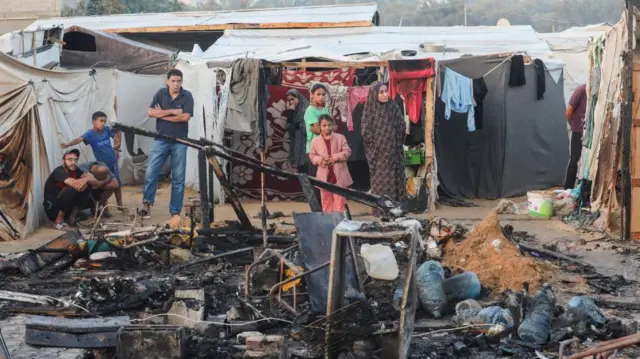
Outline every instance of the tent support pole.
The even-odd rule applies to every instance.
[[[224,173],[217,159],[214,155],[210,155],[212,156],[207,156],[207,158],[214,171],[214,172],[220,183],[222,187],[226,193],[230,201],[231,205],[235,212],[241,224],[243,229],[249,229],[253,228],[253,227],[241,203],[238,199],[233,192],[231,184]]]
[[[210,164],[207,166],[208,172],[208,181],[209,203],[209,222],[212,223],[214,222],[214,209],[215,205],[214,184],[214,178],[213,180],[214,174],[213,168]]]
[[[200,199],[201,221],[203,228],[210,228],[209,215],[209,200],[207,184],[207,162],[206,157],[203,151],[198,151],[198,163],[199,185]]]
[[[37,55],[36,36],[36,32],[32,32],[32,48],[33,66],[36,67],[37,67]]]
[[[626,16],[628,37],[628,41],[623,59],[625,67],[622,72],[622,93],[625,100],[621,118],[622,120],[621,128],[622,136],[622,172],[621,185],[622,189],[621,228],[621,239],[624,241],[629,241],[631,237],[631,196],[632,192],[631,169],[631,146],[633,126],[633,105],[634,97],[632,80],[633,72],[633,44],[635,40],[633,6],[629,0],[626,0]]]
[[[261,170],[261,220],[263,240],[263,245],[266,249],[268,242],[267,244],[268,239],[267,228],[267,210],[266,206],[265,183],[265,172]],[[265,150],[263,146],[260,153],[261,157],[261,165],[264,166],[265,162]]]

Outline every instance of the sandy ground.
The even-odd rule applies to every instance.
[[[596,266],[601,274],[608,275],[620,274],[628,278],[637,278],[640,274],[640,256],[636,257],[623,256],[625,244],[601,241],[603,235],[581,232],[555,218],[549,219],[538,219],[527,216],[501,215],[499,217],[502,225],[511,224],[515,231],[525,231],[534,236],[539,245],[550,244],[557,244],[559,249],[568,254],[575,255]],[[411,215],[416,218],[430,218],[437,216],[453,222],[472,226],[485,218],[498,201],[494,200],[474,200],[478,207],[467,208],[440,206],[434,211]],[[63,233],[54,229],[48,223],[24,241],[0,242],[0,253],[16,253],[39,247]],[[145,220],[144,225],[162,224],[169,219],[168,207],[170,192],[170,183],[164,182],[158,188],[156,204],[152,209],[151,220]],[[269,221],[269,223],[277,222],[293,226],[292,212],[309,212],[309,205],[303,202],[289,202],[275,201],[267,203],[268,210],[272,213],[279,211],[284,213],[285,217]],[[123,191],[124,204],[133,210],[142,206],[142,186],[124,186]],[[216,205],[214,214],[216,222],[237,219],[235,213],[230,205]],[[370,208],[359,203],[349,202],[349,206],[355,219],[364,220],[373,219]],[[243,201],[242,205],[255,226],[260,227],[260,220],[256,217],[260,210],[260,201]],[[118,211],[112,211],[113,217],[108,222],[132,223],[130,219]],[[188,189],[185,194],[185,204],[198,197],[197,192]],[[524,196],[512,199],[518,203],[527,200]],[[82,223],[88,226],[93,222],[89,220]],[[113,197],[110,203],[116,203]]]
[[[441,206],[435,211],[411,216],[417,218],[429,218],[437,216],[458,222],[472,224],[484,218],[498,201],[477,200],[473,202],[480,207],[462,208]],[[53,228],[52,223],[47,223],[23,241],[0,242],[0,253],[10,253],[21,252],[38,247],[63,233]],[[528,222],[535,221],[535,225],[526,226],[552,239],[558,236],[562,237],[564,231],[572,231],[571,227],[555,220],[539,220],[521,216],[506,215],[499,218],[506,220],[512,220],[520,222]],[[156,204],[152,208],[151,219],[145,221],[145,225],[160,224],[166,222],[169,217],[169,211],[170,183],[160,183],[156,198]],[[302,202],[293,202],[275,201],[266,203],[271,214],[278,211],[284,213],[286,217],[275,219],[268,222],[278,222],[293,223],[292,212],[309,212],[309,204]],[[132,210],[142,207],[142,186],[124,186],[123,191],[123,203]],[[237,219],[235,213],[229,204],[215,206],[214,216],[215,222]],[[370,208],[364,205],[354,202],[349,202],[349,207],[354,217],[361,220],[373,219]],[[260,220],[254,217],[260,213],[260,202],[248,200],[241,203],[254,225],[260,227]],[[132,222],[125,215],[112,209],[113,216],[108,222]],[[188,189],[185,193],[185,205],[192,199],[198,198],[197,192]],[[516,202],[527,200],[523,197],[514,199]],[[115,204],[115,197],[110,198],[110,204]],[[92,220],[82,222],[88,225]]]
[[[624,244],[614,240],[605,240],[602,235],[582,232],[562,222],[558,218],[546,219],[535,219],[528,216],[500,215],[501,225],[511,224],[515,231],[525,231],[534,236],[538,245],[555,244],[558,251],[575,256],[595,266],[599,273],[606,276],[621,275],[628,279],[634,280],[640,276],[640,248],[634,244]],[[411,216],[420,218],[442,217],[452,222],[473,226],[485,218],[498,201],[476,201],[478,207],[462,208],[440,206],[435,211]],[[578,273],[560,273],[558,278],[554,278],[554,291],[559,305],[566,305],[568,299],[575,295],[583,295],[592,291]],[[61,234],[50,225],[39,229],[25,241],[0,242],[0,253],[9,253],[22,252],[42,245]],[[156,204],[152,209],[152,219],[145,221],[145,225],[164,223],[168,218],[168,205],[170,193],[170,184],[162,183],[158,191]],[[278,211],[285,213],[285,217],[268,221],[288,224],[293,224],[292,212],[309,212],[308,204],[301,202],[270,202],[266,205],[271,213]],[[12,321],[1,324],[12,348],[19,348],[15,353],[22,352],[22,317],[14,317]],[[142,196],[142,186],[124,187],[123,197],[126,205],[132,210],[141,206]],[[220,205],[215,207],[215,221],[235,220],[236,216],[230,205]],[[260,203],[256,201],[244,201],[242,205],[256,227],[260,227],[260,220],[254,217],[259,213]],[[372,219],[369,208],[357,203],[350,202],[349,206],[355,218],[363,220]],[[620,289],[619,295],[628,298],[636,298],[640,293],[640,285],[631,285]],[[59,353],[54,349],[48,348],[46,357],[54,357],[75,359],[78,351]],[[121,213],[113,211],[114,217],[108,222],[132,222]],[[187,191],[184,202],[189,204],[189,199],[198,197],[195,191]],[[41,353],[35,354],[25,351],[21,358],[43,357]],[[625,318],[639,320],[637,313],[625,313]],[[512,199],[516,202],[526,201],[526,197]],[[606,317],[617,311],[604,310]],[[85,227],[93,221],[85,221]]]

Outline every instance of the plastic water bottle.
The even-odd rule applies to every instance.
[[[443,282],[443,288],[445,292],[447,300],[450,302],[458,302],[479,297],[481,290],[480,280],[476,274],[472,272],[466,272],[461,274],[450,277]]]
[[[456,314],[460,314],[462,311],[470,309],[477,309],[479,312],[482,308],[482,307],[476,300],[472,299],[468,299],[460,302],[456,304],[455,308],[456,312]]]
[[[419,299],[423,308],[435,318],[440,318],[443,310],[447,303],[446,296],[443,287],[444,275],[444,271],[439,262],[433,261],[426,261],[417,269],[416,278]]]
[[[524,320],[518,329],[518,335],[522,341],[534,344],[544,344],[548,342],[551,328],[551,318],[554,311],[555,303],[555,297],[550,285],[545,284],[542,289],[538,290],[534,296],[530,311],[526,315]]]
[[[587,297],[581,296],[575,296],[569,301],[567,306],[567,310],[572,312],[584,318],[589,320],[589,324],[594,324],[599,326],[605,324],[606,319],[598,307],[593,300]]]
[[[396,259],[391,248],[382,244],[371,245],[366,243],[361,246],[361,254],[364,261],[366,271],[371,278],[386,280],[393,280],[397,278],[399,273],[399,270]]]
[[[502,308],[498,306],[493,306],[482,309],[477,316],[481,321],[479,324],[489,324],[494,325],[499,324],[509,328],[513,326],[513,319],[510,311]]]
[[[394,308],[395,309],[399,311],[401,310],[402,299],[403,295],[403,289],[404,283],[401,283],[398,287],[394,292],[392,304]]]
[[[509,328],[513,327],[513,318],[510,311],[496,306],[488,307],[483,309],[473,308],[461,310],[453,319],[454,322],[459,325],[472,324],[480,324],[495,325],[499,324],[505,327]]]

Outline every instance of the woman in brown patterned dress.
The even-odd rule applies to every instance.
[[[372,194],[385,195],[404,205],[407,198],[406,181],[404,163],[404,149],[403,145],[406,133],[405,122],[399,107],[394,101],[390,100],[386,85],[376,82],[370,86],[368,98],[364,108],[362,119],[362,134],[366,157],[368,162]],[[374,215],[378,216],[383,215],[374,209]]]

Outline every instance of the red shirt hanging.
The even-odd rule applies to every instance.
[[[427,58],[426,60],[406,61],[389,61],[389,94],[391,99],[395,98],[397,94],[401,94],[404,98],[409,118],[411,122],[418,123],[420,116],[424,90],[425,92],[426,79],[430,77],[434,76],[434,71],[433,60]]]

